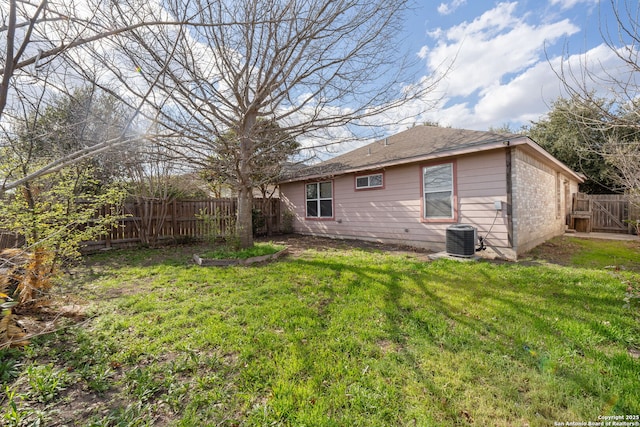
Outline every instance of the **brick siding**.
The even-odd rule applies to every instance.
[[[564,186],[566,182],[570,186],[569,178],[557,172],[537,159],[519,149],[514,151],[512,188],[513,194],[513,212],[514,248],[519,255],[548,239],[563,233],[565,228],[565,214]]]

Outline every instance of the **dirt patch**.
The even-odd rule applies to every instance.
[[[521,263],[526,264],[527,262],[538,261],[543,261],[554,264],[563,265],[570,265],[572,256],[582,248],[578,243],[563,238],[548,241],[541,244],[522,256],[522,260]]]
[[[337,239],[313,236],[308,236],[292,234],[293,235],[276,236],[269,238],[261,238],[257,241],[273,241],[274,243],[286,245],[289,249],[289,253],[293,256],[300,256],[306,251],[310,249],[318,251],[341,250],[358,249],[368,251],[378,251],[411,256],[423,260],[428,260],[428,255],[434,253],[428,250],[404,245],[398,245],[360,240],[344,239]]]

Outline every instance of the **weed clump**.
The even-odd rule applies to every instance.
[[[18,249],[7,249],[0,252],[0,294],[2,314],[0,321],[0,349],[15,346],[26,345],[25,333],[16,322],[14,314],[23,313],[37,309],[47,304],[51,283],[52,270],[51,263],[52,256],[45,250],[37,247],[34,252],[28,252]]]

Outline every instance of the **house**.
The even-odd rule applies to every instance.
[[[465,224],[475,227],[487,246],[486,255],[512,260],[548,239],[563,233],[566,228],[566,218],[570,211],[571,195],[577,192],[582,178],[524,135],[424,126],[417,126],[405,131],[312,166],[297,171],[280,182],[280,197],[284,208],[292,214],[294,231],[300,234],[401,244],[438,251],[445,250],[447,228],[455,224]]]

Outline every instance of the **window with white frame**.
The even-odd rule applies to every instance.
[[[362,189],[379,188],[383,186],[383,173],[377,173],[375,174],[365,175],[356,177],[356,189]]]
[[[329,218],[333,217],[333,205],[332,182],[330,181],[306,184],[306,217],[313,218]]]
[[[453,163],[447,163],[431,166],[423,167],[423,190],[424,202],[423,211],[424,219],[454,219],[454,196],[453,173]]]

